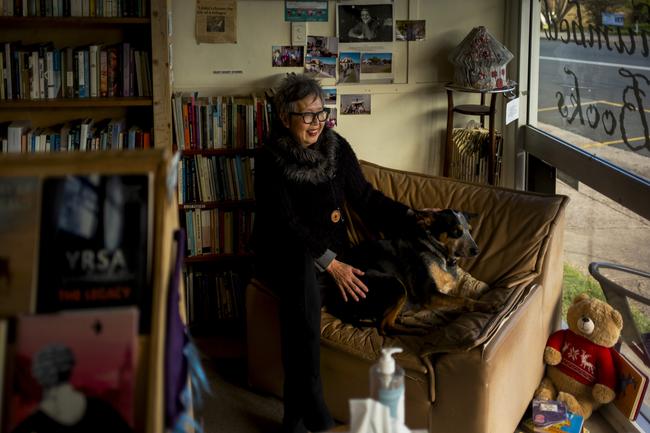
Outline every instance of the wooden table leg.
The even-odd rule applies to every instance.
[[[454,107],[452,90],[447,89],[448,106],[447,120],[446,143],[444,154],[443,163],[443,176],[449,177],[451,165],[453,148],[453,127]]]

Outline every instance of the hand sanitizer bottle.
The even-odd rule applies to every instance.
[[[396,364],[392,354],[402,352],[402,349],[397,347],[387,347],[382,349],[382,354],[379,361],[370,368],[370,392],[371,398],[389,407],[392,422],[394,426],[393,431],[401,431],[404,424],[404,396],[405,392],[404,377],[404,369]]]

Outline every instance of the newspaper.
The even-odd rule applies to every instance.
[[[237,0],[197,0],[196,7],[196,37],[197,43],[237,43],[237,31],[236,27],[237,17]]]

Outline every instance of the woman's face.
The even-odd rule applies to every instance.
[[[370,14],[368,10],[363,9],[360,14],[360,17],[362,22],[367,24],[370,20],[371,18]]]
[[[314,144],[318,139],[324,128],[325,121],[319,121],[314,114],[313,121],[309,124],[305,123],[302,116],[298,114],[288,114],[283,121],[284,125],[289,129],[296,140],[304,149]],[[323,103],[319,96],[309,95],[304,98],[296,102],[295,113],[318,113],[323,111]]]

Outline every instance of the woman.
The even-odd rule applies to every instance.
[[[348,37],[360,40],[367,40],[371,41],[377,38],[379,30],[382,25],[380,21],[371,16],[368,8],[362,8],[360,12],[360,21],[348,31]]]
[[[283,432],[327,431],[334,423],[323,399],[320,372],[320,312],[322,296],[340,296],[346,301],[363,299],[368,289],[360,278],[364,273],[340,260],[349,245],[342,209],[345,202],[367,221],[387,229],[412,224],[408,207],[390,199],[371,187],[363,176],[357,159],[348,142],[325,124],[329,114],[323,107],[324,94],[318,82],[304,75],[289,75],[277,89],[274,103],[279,121],[270,140],[256,157],[255,188],[257,207],[253,239],[259,278],[267,283],[279,296],[283,362],[285,374]]]

